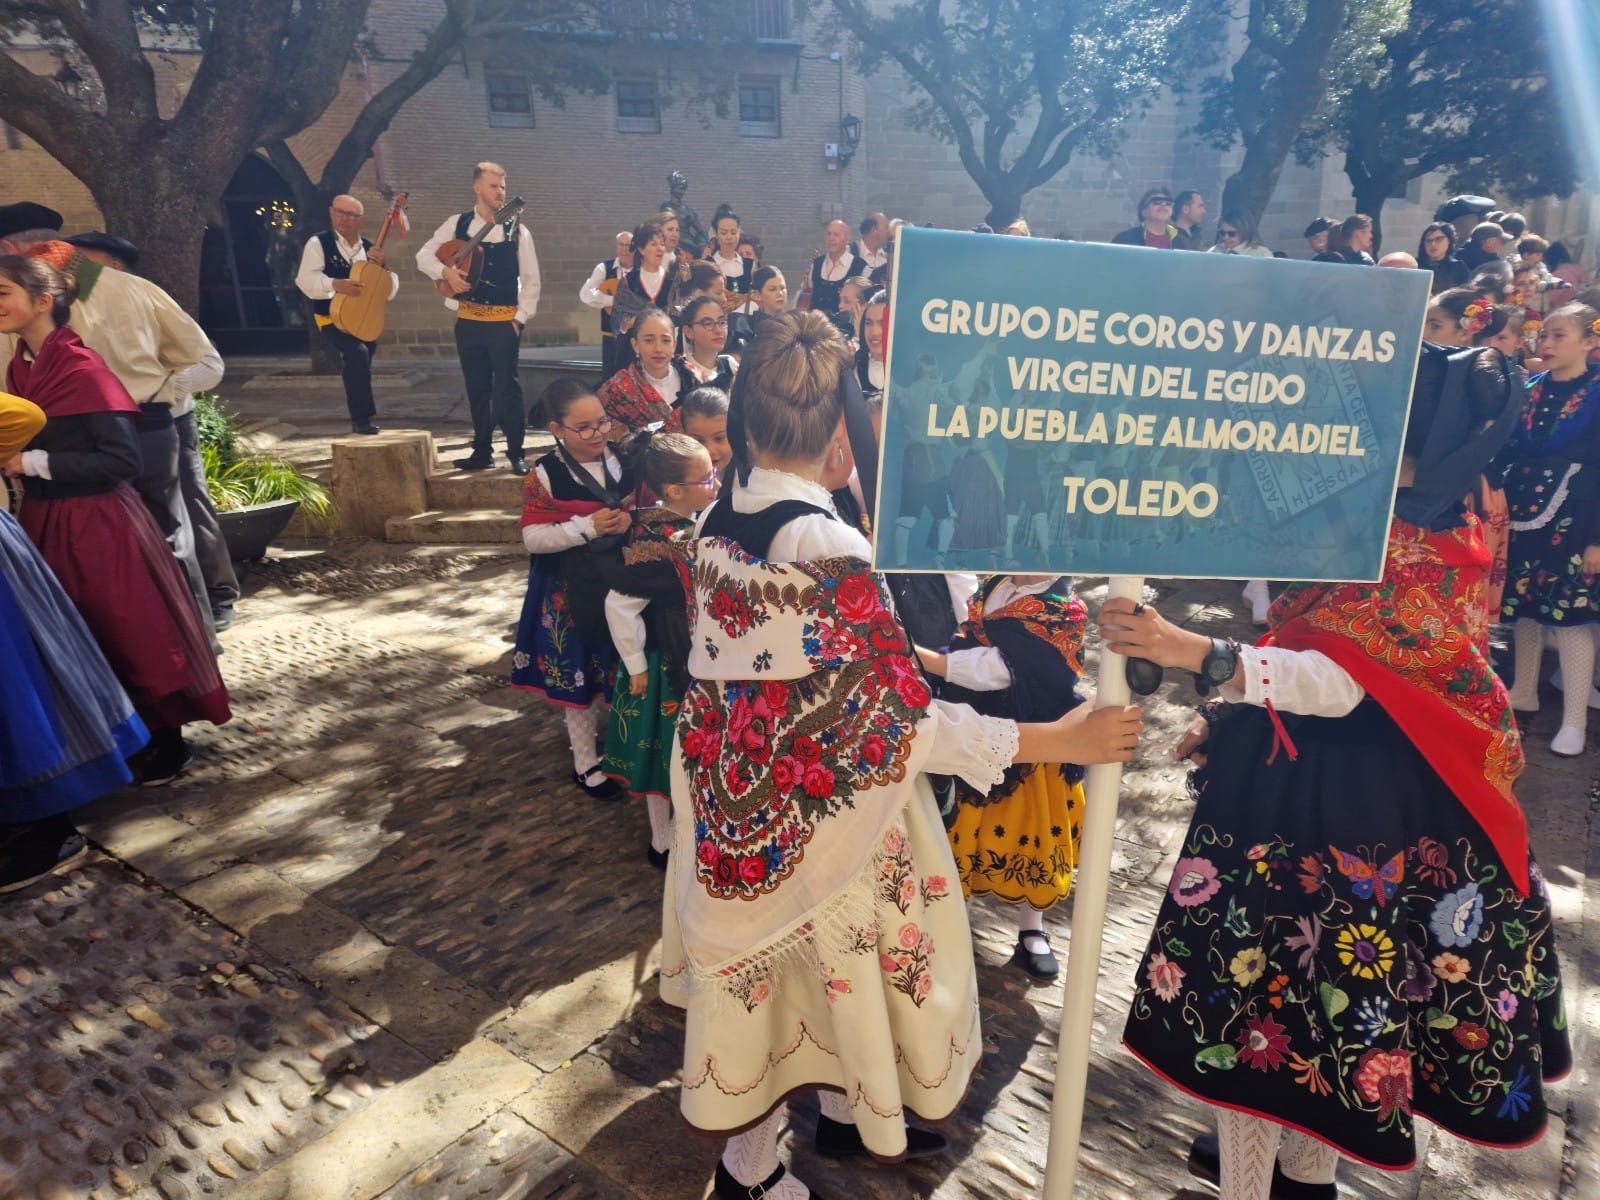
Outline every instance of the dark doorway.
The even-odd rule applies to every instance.
[[[223,354],[303,353],[306,344],[305,311],[292,284],[300,248],[293,244],[294,209],[290,189],[276,170],[259,155],[247,155],[230,181],[214,219],[204,232],[201,268],[200,322]]]

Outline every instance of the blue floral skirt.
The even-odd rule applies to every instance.
[[[0,510],[0,681],[0,824],[19,824],[66,812],[130,783],[131,774],[124,760],[148,742],[148,733],[78,612],[33,545],[9,514]]]
[[[560,579],[531,563],[527,589],[516,636],[511,679],[512,686],[540,692],[550,701],[569,707],[587,708],[596,698],[608,699],[618,656],[608,639],[596,645],[586,644],[578,635],[570,614],[567,593]]]
[[[1547,1123],[1542,1083],[1567,1073],[1570,1058],[1548,894],[1535,864],[1530,896],[1519,895],[1493,845],[1444,783],[1375,701],[1367,700],[1345,719],[1283,718],[1299,753],[1297,762],[1281,752],[1270,766],[1273,732],[1265,710],[1240,705],[1227,709],[1213,732],[1209,765],[1196,775],[1196,811],[1138,974],[1124,1042],[1146,1064],[1191,1095],[1311,1133],[1355,1159],[1389,1170],[1414,1164],[1413,1117],[1418,1113],[1460,1137],[1509,1148],[1538,1139]]]

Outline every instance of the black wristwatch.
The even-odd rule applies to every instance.
[[[1204,696],[1230,681],[1237,671],[1241,650],[1239,644],[1235,641],[1212,637],[1211,648],[1204,657],[1200,671],[1194,674],[1195,688],[1198,694]]]

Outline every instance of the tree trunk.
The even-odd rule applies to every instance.
[[[114,169],[89,184],[110,232],[130,240],[140,249],[140,273],[166,291],[191,315],[198,311],[200,271],[203,234],[211,213],[220,198],[232,170],[219,175],[192,161],[174,165],[160,155],[147,155],[138,160],[137,168]]]
[[[983,191],[991,207],[983,220],[998,233],[1020,217],[1023,199],[1027,190],[1022,174],[1013,172],[991,175],[987,181],[979,181]]]
[[[1259,222],[1274,193],[1285,160],[1296,138],[1323,100],[1328,84],[1327,63],[1347,7],[1347,0],[1320,0],[1307,6],[1304,23],[1292,41],[1278,52],[1269,102],[1264,106],[1259,123],[1241,133],[1246,152],[1239,169],[1224,183],[1222,211]],[[1243,57],[1235,67],[1233,84],[1236,98],[1249,91],[1251,101],[1260,102],[1261,75],[1258,63],[1247,64]]]
[[[1355,212],[1367,215],[1372,219],[1373,244],[1372,251],[1375,258],[1381,253],[1382,235],[1382,223],[1381,212],[1392,190],[1389,184],[1383,181],[1367,180],[1354,186]]]

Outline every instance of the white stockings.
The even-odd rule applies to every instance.
[[[1028,953],[1039,954],[1047,953],[1049,947],[1044,935],[1043,912],[1024,904],[1019,906],[1018,932]],[[1029,937],[1028,934],[1036,934],[1036,937]]]
[[[598,747],[600,738],[609,715],[609,709],[605,701],[597,699],[587,708],[564,708],[564,716],[575,772],[581,776],[586,776],[597,770],[601,762],[601,757]]]
[[[667,798],[649,793],[646,797],[646,806],[650,827],[651,847],[657,854],[669,852],[671,846],[671,805]]]
[[[1338,1159],[1338,1150],[1315,1138],[1294,1130],[1284,1130],[1278,1125],[1262,1118],[1228,1109],[1217,1108],[1216,1113],[1219,1141],[1221,1174],[1220,1187],[1222,1200],[1270,1200],[1275,1162],[1288,1179],[1307,1184],[1330,1184],[1334,1182]]]
[[[1220,1155],[1220,1190],[1222,1200],[1269,1200],[1281,1127],[1264,1119],[1229,1109],[1218,1108],[1216,1112]]]
[[[729,1139],[722,1157],[722,1165],[734,1179],[746,1188],[752,1188],[769,1178],[779,1165],[777,1142],[787,1108],[780,1103],[759,1125]],[[810,1195],[809,1189],[791,1174],[786,1173],[776,1186],[763,1194],[773,1200],[806,1200]]]
[[[1538,690],[1544,628],[1536,622],[1528,619],[1518,619],[1513,626],[1513,640],[1516,670],[1515,683],[1510,690],[1510,702],[1514,710],[1521,712],[1536,712],[1539,707]]]
[[[1588,713],[1588,694],[1582,686],[1583,681],[1592,679],[1596,654],[1595,642],[1590,626],[1551,629],[1566,687],[1563,697],[1563,716],[1561,728],[1551,743],[1551,750],[1559,755],[1574,756],[1582,753],[1585,747]]]
[[[1297,1182],[1324,1185],[1334,1183],[1339,1155],[1335,1148],[1320,1140],[1295,1130],[1284,1130],[1277,1156],[1277,1162],[1284,1175]]]
[[[855,1124],[850,1105],[846,1097],[841,1093],[829,1090],[819,1089],[818,1096],[822,1115],[832,1121],[843,1124]]]

